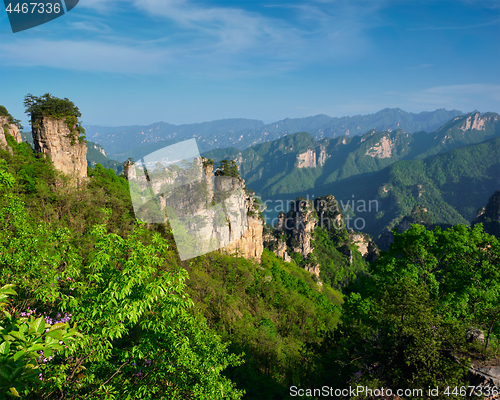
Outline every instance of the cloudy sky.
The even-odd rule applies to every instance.
[[[80,0],[79,4],[67,14],[41,26],[12,34],[5,9],[0,9],[0,103],[28,126],[22,103],[27,92],[39,95],[48,92],[59,97],[68,97],[81,109],[83,124],[119,125],[146,124],[162,121],[178,124],[239,117],[259,119],[268,122],[291,117],[302,117],[320,114],[339,116],[372,113],[389,106],[415,112],[434,110],[438,108],[500,112],[500,5],[498,1],[331,0],[202,1],[188,0]]]

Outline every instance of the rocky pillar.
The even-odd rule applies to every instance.
[[[35,148],[35,152],[50,156],[55,168],[60,171],[77,179],[87,178],[87,158],[86,160],[87,147],[85,143],[79,143],[78,134],[72,133],[65,120],[48,117],[43,117],[42,119],[33,121],[32,125],[33,139]]]

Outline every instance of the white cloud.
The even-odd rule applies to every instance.
[[[500,19],[494,19],[496,20],[491,20],[486,22],[475,24],[470,25],[450,26],[430,26],[418,28],[412,28],[408,30],[417,31],[440,30],[453,30],[474,29],[481,28],[500,24]]]
[[[76,22],[72,22],[70,23],[70,27],[75,29],[88,31],[98,33],[109,33],[111,32],[111,28],[107,25],[103,23],[95,21],[89,22],[91,21],[78,21]]]
[[[361,5],[342,1],[326,3],[307,3],[299,5],[277,5],[292,9],[292,14],[288,13],[287,19],[266,16],[262,13],[234,7],[211,6],[206,3],[197,3],[190,0],[113,0],[105,2],[98,0],[88,0],[80,2],[79,7],[108,16],[131,9],[139,13],[138,17],[151,22],[151,31],[158,33],[157,37],[146,36],[129,38],[129,33],[114,27],[114,37],[96,38],[96,50],[87,49],[87,58],[94,58],[101,55],[101,48],[113,50],[112,46],[117,46],[118,54],[141,52],[160,64],[147,70],[173,70],[183,73],[208,74],[213,77],[269,75],[298,69],[307,64],[326,61],[342,63],[365,54],[370,47],[371,39],[365,30],[377,23],[375,10],[380,7],[380,2],[375,6],[371,3]],[[99,33],[109,33],[105,24],[82,22],[74,22],[73,27]],[[129,72],[131,67],[123,64],[123,68],[118,67],[114,72]],[[170,54],[170,59],[155,54],[165,52]],[[140,44],[146,45],[149,50],[137,50]],[[69,59],[61,67],[74,65]],[[96,66],[104,64],[95,59]],[[82,42],[75,45],[81,48]]]
[[[275,5],[284,9],[285,17],[277,17],[278,13],[266,13],[265,7],[256,6],[255,11],[188,0],[83,0],[78,5],[80,14],[72,14],[66,25],[59,26],[59,35],[44,35],[33,41],[25,35],[19,35],[9,42],[0,42],[0,65],[39,66],[86,71],[131,74],[154,74],[198,77],[219,80],[271,76],[299,70],[311,64],[324,64],[333,65],[349,63],[371,52],[376,46],[367,29],[381,23],[377,18],[377,11],[386,2],[359,2],[341,1]]]
[[[36,40],[18,40],[14,42],[0,44],[0,50],[3,64],[29,67],[38,66],[67,69],[91,72],[119,72],[127,74],[135,74],[159,72],[159,68],[167,63],[169,58],[168,52],[164,50],[146,50],[142,48],[105,43],[96,41],[52,40],[34,39]]]

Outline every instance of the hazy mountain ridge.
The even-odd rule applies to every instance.
[[[305,132],[289,135],[284,138],[254,146],[243,151],[235,149],[219,149],[204,153],[206,157],[216,159],[231,158],[237,161],[248,186],[265,199],[269,198],[292,199],[297,196],[333,194],[345,204],[353,199],[376,200],[380,208],[377,212],[357,215],[365,219],[366,230],[375,236],[398,223],[414,206],[423,202],[433,215],[436,223],[468,223],[474,218],[476,210],[485,204],[494,189],[500,187],[500,152],[497,146],[500,135],[500,115],[493,113],[471,113],[454,119],[432,133],[421,132],[410,134],[400,130],[389,132],[369,132],[362,136],[329,138],[317,141],[309,134]],[[299,167],[303,163],[313,165]]]
[[[154,123],[146,126],[137,125],[133,126],[107,127],[92,125],[84,126],[88,138],[104,146],[110,154],[117,154],[122,153],[128,149],[151,144],[166,140],[176,141],[185,140],[195,137],[202,141],[201,137],[206,135],[211,136],[216,136],[220,131],[230,135],[236,131],[255,128],[264,124],[261,120],[239,119],[228,119],[199,123],[191,124],[175,125],[163,122]]]
[[[418,114],[406,112],[397,108],[393,109],[386,108],[374,114],[360,115],[349,117],[330,117],[326,115],[320,115],[302,118],[286,119],[265,125],[262,121],[243,119],[230,119],[207,122],[198,124],[174,125],[162,122],[144,126],[105,127],[89,125],[84,126],[89,139],[104,146],[111,156],[122,161],[130,157],[139,158],[158,149],[178,141],[185,140],[196,137],[200,151],[206,151],[217,148],[234,147],[243,150],[253,145],[278,139],[290,134],[302,131],[307,131],[316,139],[343,135],[352,136],[363,134],[372,129],[391,131],[400,128],[408,132],[425,131],[430,132],[435,130],[446,122],[463,113],[456,110],[449,111],[442,109],[430,112],[422,112]]]
[[[362,136],[329,138],[316,141],[309,133],[303,132],[287,136],[278,140],[257,145],[242,151],[234,148],[213,150],[203,154],[207,157],[218,161],[225,158],[235,159],[239,165],[242,174],[248,185],[265,197],[296,193],[319,189],[326,185],[361,174],[377,172],[399,160],[422,159],[430,155],[437,154],[457,147],[480,142],[500,135],[500,115],[492,113],[471,113],[454,119],[432,133],[421,132],[410,134],[400,129],[390,132],[378,132],[373,130]]]

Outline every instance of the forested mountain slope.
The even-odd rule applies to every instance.
[[[457,117],[433,133],[422,132],[409,134],[399,130],[391,132],[370,132],[362,136],[352,138],[344,137],[316,141],[307,132],[299,133],[241,151],[234,149],[218,149],[204,154],[214,159],[229,158],[237,161],[249,187],[253,189],[264,199],[289,199],[298,196],[319,196],[333,193],[345,206],[353,200],[363,202],[352,205],[357,218],[364,218],[358,225],[374,236],[393,226],[411,211],[412,207],[421,202],[430,208],[436,223],[469,223],[475,216],[476,210],[484,204],[498,186],[499,166],[498,141],[492,140],[473,146],[457,148],[472,143],[477,143],[500,136],[500,117],[493,113],[473,113],[461,117]],[[368,210],[369,201],[375,201],[373,210]],[[419,173],[424,168],[425,172]]]
[[[465,145],[480,142],[500,135],[500,116],[494,113],[471,113],[454,119],[432,133],[420,132],[411,134],[399,129],[391,132],[378,132],[373,130],[361,136],[349,137],[344,136],[333,139],[325,139],[317,141],[310,134],[303,132],[287,136],[281,139],[251,147],[242,151],[233,148],[227,149],[219,149],[204,153],[209,158],[220,160],[226,158],[236,160],[248,185],[265,198],[300,193],[309,190],[321,190],[322,186],[361,174],[378,171],[399,160],[420,159]]]
[[[343,135],[352,136],[361,135],[372,129],[379,131],[402,129],[408,132],[426,131],[431,132],[453,118],[463,113],[455,110],[449,111],[442,109],[431,112],[422,112],[418,114],[408,113],[400,109],[391,109],[387,108],[374,114],[360,115],[349,117],[333,118],[326,115],[320,115],[303,118],[290,118],[264,125],[262,121],[243,119],[229,119],[196,124],[174,125],[162,122],[144,126],[106,127],[86,125],[85,128],[89,139],[103,145],[113,158],[122,161],[130,157],[137,159],[154,151],[179,141],[195,138],[201,151],[206,151],[217,148],[234,147],[242,150],[256,144],[275,140],[296,132],[307,131],[317,140],[327,137],[331,138]]]
[[[432,217],[432,223],[453,225],[460,224],[469,224],[474,218],[478,209],[487,202],[490,197],[500,186],[500,138],[495,138],[484,142],[459,148],[421,160],[399,161],[374,174],[361,175],[345,181],[326,185],[321,191],[337,193],[337,197],[345,202],[354,200],[353,210],[357,217],[363,218],[366,225],[366,231],[376,236],[397,224],[404,216],[409,215],[413,207],[419,204],[427,208]],[[371,212],[363,209],[363,201],[378,200],[378,210],[373,206]]]
[[[482,232],[481,225],[429,231],[418,225],[396,236],[388,252],[369,259],[368,238],[345,227],[345,220],[332,195],[313,200],[295,199],[295,208],[280,217],[282,224],[277,230],[268,227],[261,262],[218,251],[181,262],[170,225],[137,222],[131,203],[128,180],[99,164],[85,170],[85,180],[62,174],[48,156],[36,152],[7,133],[0,149],[0,393],[30,399],[231,399],[272,400],[296,398],[299,389],[326,387],[330,393],[352,386],[420,389],[418,388],[477,385],[479,367],[471,357],[494,365],[499,354],[500,244],[495,237]],[[485,150],[485,144],[498,150],[499,138],[420,160],[398,162],[378,173],[399,175],[401,194],[416,176],[420,179],[430,172],[445,181],[429,180],[431,184],[447,185],[447,176],[438,173],[449,156],[460,161],[452,168],[454,185],[467,166],[477,179],[487,179],[496,155]],[[71,115],[39,115],[40,119],[57,119],[63,135],[68,117],[75,122]],[[466,341],[471,327],[482,334],[482,340]],[[462,399],[460,394],[440,392],[435,398]],[[58,103],[60,99],[46,97],[47,102]],[[320,399],[320,394],[311,392],[309,398]],[[325,219],[336,223],[324,226]]]
[[[246,398],[260,399],[264,392],[268,398],[283,398],[287,392],[287,384],[303,375],[301,349],[306,342],[320,340],[322,331],[334,329],[339,318],[342,295],[325,284],[321,289],[309,273],[294,263],[285,263],[266,249],[259,266],[255,261],[216,252],[184,262],[180,262],[171,229],[165,224],[144,225],[136,222],[126,179],[99,164],[88,170],[88,181],[77,187],[69,184],[69,179],[57,171],[47,157],[38,157],[27,143],[17,143],[9,136],[8,141],[14,153],[0,148],[0,222],[1,226],[0,287],[13,284],[15,292],[5,289],[6,296],[14,298],[7,308],[20,324],[26,316],[44,319],[48,325],[70,321],[84,337],[73,341],[65,335],[66,350],[44,348],[45,358],[31,349],[36,358],[36,373],[29,375],[29,368],[19,377],[0,378],[0,392],[13,387],[27,398],[90,398],[101,399],[107,395],[129,395],[133,398],[179,399],[194,398],[238,398],[246,390]],[[23,364],[24,358],[13,360],[19,342],[11,341],[12,357],[0,360],[0,367],[10,369]]]

